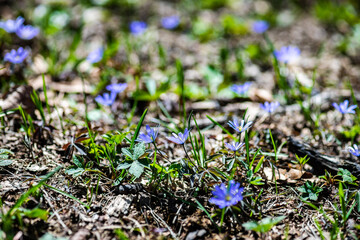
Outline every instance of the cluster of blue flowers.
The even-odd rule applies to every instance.
[[[116,84],[111,84],[106,87],[107,90],[111,92],[109,93],[105,93],[102,95],[98,95],[95,99],[95,101],[102,105],[109,106],[111,106],[114,102],[116,98],[117,94],[121,93],[122,92],[126,89],[127,85],[127,83],[114,83]]]
[[[137,141],[140,141],[146,143],[155,143],[155,141],[158,135],[158,129],[151,128],[149,125],[146,125],[146,134],[142,132],[140,133],[138,138]],[[183,145],[186,141],[189,136],[190,130],[186,128],[185,127],[184,133],[180,132],[178,134],[172,133],[172,136],[168,137],[167,139],[177,144]]]
[[[174,16],[163,17],[161,20],[161,24],[163,28],[167,29],[172,30],[178,27],[180,23],[180,17],[176,15],[172,15]],[[132,35],[137,36],[138,36],[144,33],[146,30],[148,26],[146,22],[142,21],[132,21],[129,26],[130,31]]]
[[[16,35],[20,38],[24,40],[30,40],[32,39],[39,34],[40,31],[39,28],[31,26],[32,25],[23,25],[25,19],[19,16],[14,20],[10,19],[5,21],[0,21],[0,28],[4,29],[6,32],[11,33],[16,33]],[[14,64],[19,64],[23,62],[27,57],[29,55],[29,51],[23,48],[24,47],[19,47],[17,50],[13,49],[9,52],[5,54],[4,61],[6,61],[10,62]]]
[[[6,32],[11,33],[16,33],[16,35],[20,38],[24,40],[29,40],[33,38],[38,35],[40,31],[39,28],[31,26],[32,25],[23,25],[25,19],[19,16],[18,18],[14,20],[10,19],[5,21],[1,21],[0,24],[0,28],[4,29]]]

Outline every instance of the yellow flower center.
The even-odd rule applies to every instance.
[[[231,196],[230,195],[226,195],[225,199],[227,200],[225,201],[230,201],[231,200]]]

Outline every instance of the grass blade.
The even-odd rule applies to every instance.
[[[132,149],[135,143],[135,141],[137,138],[141,127],[148,110],[147,108],[142,115],[138,124],[134,135],[131,141],[131,144],[130,149]]]
[[[8,211],[7,215],[10,216],[11,216],[13,212],[21,206],[28,198],[31,195],[38,189],[43,185],[45,184],[48,179],[49,179],[57,172],[62,168],[61,164],[60,166],[56,167],[53,171],[47,174],[39,183],[34,186],[33,186],[19,198],[13,207]]]

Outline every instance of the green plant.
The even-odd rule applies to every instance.
[[[13,155],[15,154],[11,151],[6,149],[0,149],[0,167],[2,167],[10,165],[13,163],[13,162],[14,161],[9,159],[9,155]]]
[[[123,154],[127,157],[127,161],[121,163],[117,166],[117,170],[129,168],[129,172],[137,178],[139,178],[144,171],[146,166],[148,166],[148,163],[145,158],[142,158],[145,152],[145,145],[143,142],[136,144],[133,149],[129,148],[122,148],[121,150]]]
[[[36,193],[39,188],[45,184],[47,180],[48,180],[57,172],[62,168],[62,166],[58,166],[51,172],[46,175],[43,179],[38,182],[38,184],[34,185],[27,191],[23,194],[20,197],[12,207],[6,212],[1,208],[0,217],[1,219],[0,226],[2,230],[6,235],[6,239],[13,239],[15,232],[14,233],[15,227],[14,229],[15,219],[19,224],[21,226],[23,226],[23,222],[22,217],[35,218],[39,218],[43,220],[47,219],[48,212],[37,207],[31,210],[27,209],[21,207],[28,199],[32,194]],[[0,200],[0,206],[2,208],[2,203]]]
[[[308,155],[302,156],[304,157],[299,157],[296,153],[295,155],[296,159],[299,164],[301,168],[301,172],[303,172],[303,168],[304,166],[310,159],[310,158],[306,156]]]
[[[330,227],[326,230],[330,233],[330,239],[333,240],[341,238],[341,239],[345,239],[345,233],[350,232],[351,234],[351,230],[347,228],[347,222],[358,201],[357,202],[358,195],[358,191],[353,192],[345,191],[341,182],[340,181],[338,190],[339,201],[340,205],[334,203],[330,203],[333,209],[327,212],[322,207],[318,208],[313,204],[309,202],[303,200],[305,203],[323,215],[326,220],[330,223]],[[318,220],[314,219],[316,225],[322,239],[326,239],[323,232],[322,228]]]
[[[286,216],[281,216],[277,217],[273,217],[275,218],[269,217],[264,218],[259,221],[258,222],[254,221],[247,222],[241,225],[247,230],[250,230],[258,232],[262,234],[267,232],[271,230],[273,226],[274,226],[286,218]]]
[[[318,185],[317,187],[315,183],[308,181],[306,181],[302,187],[297,188],[298,191],[302,193],[302,198],[305,200],[309,199],[315,201],[317,201],[320,193],[321,192],[324,190],[320,187]]]

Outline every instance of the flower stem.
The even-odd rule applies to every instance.
[[[222,211],[220,224],[220,228],[222,228],[223,223],[225,214],[226,208],[223,208]]]
[[[189,160],[197,169],[199,172],[199,169],[197,165],[193,162],[188,154],[187,150],[184,143],[183,145],[182,143],[183,148],[185,152],[186,156]]]
[[[165,159],[170,162],[167,157],[162,154],[162,153],[157,147],[155,143],[156,142],[152,142],[154,146],[156,152],[159,152],[161,156]]]

